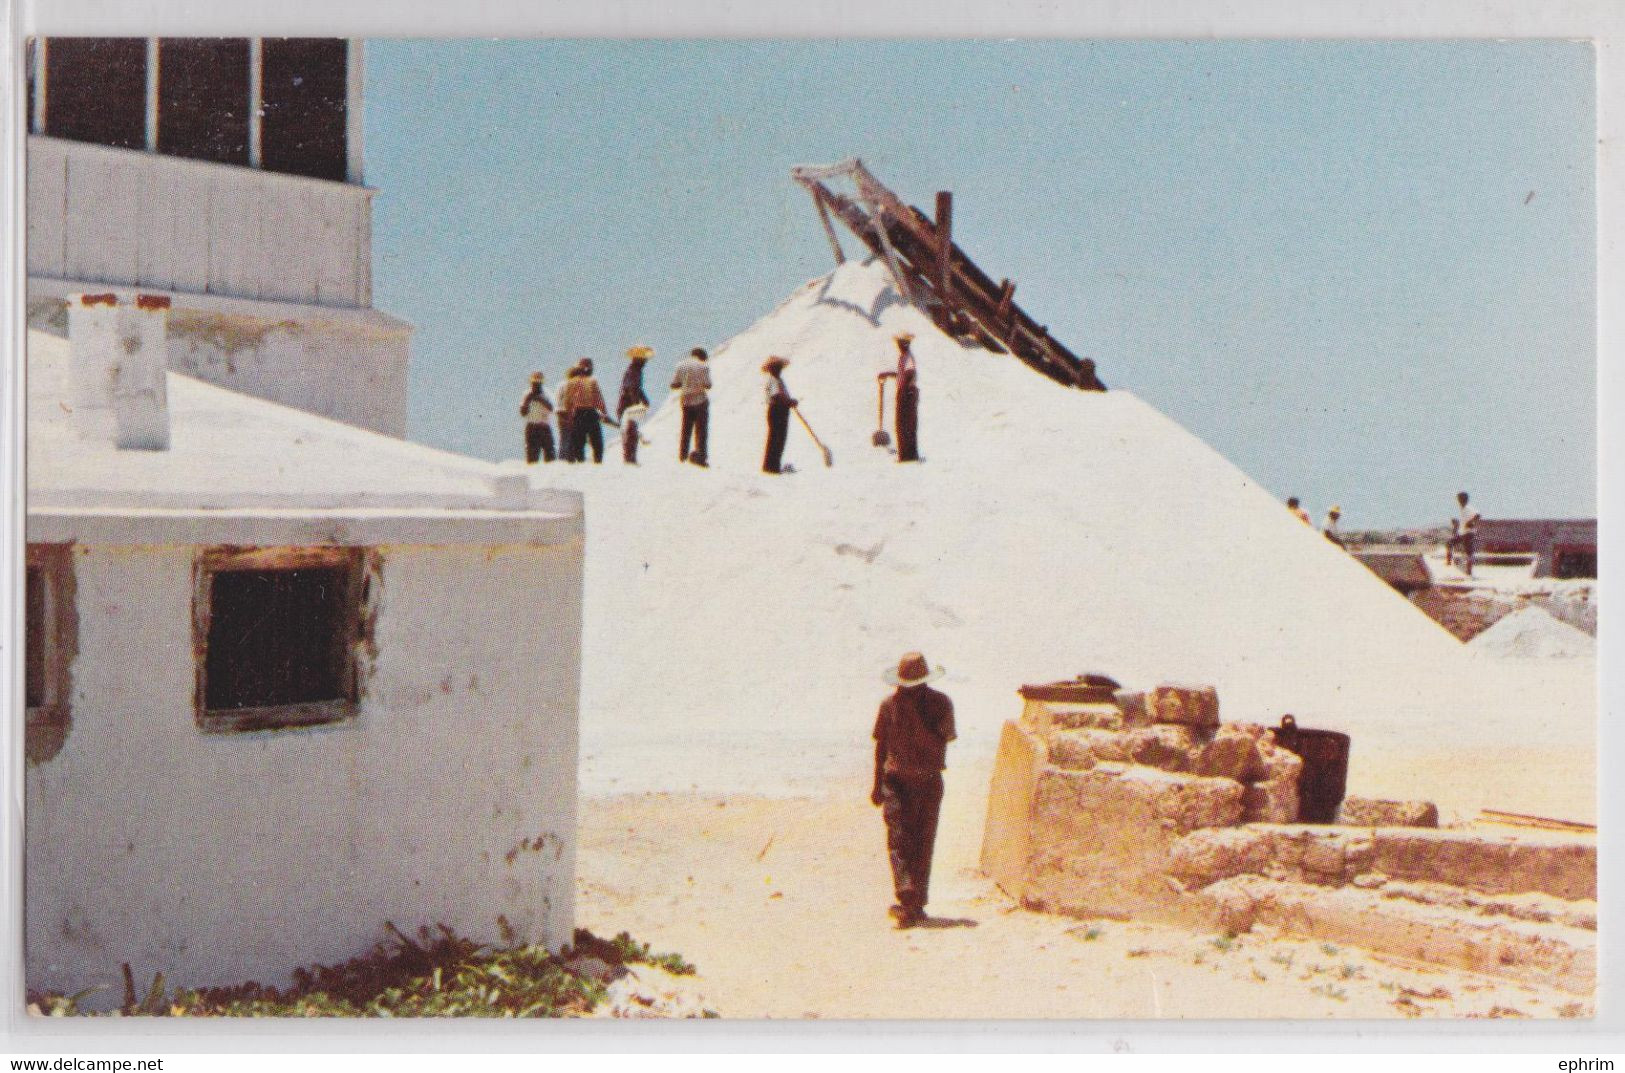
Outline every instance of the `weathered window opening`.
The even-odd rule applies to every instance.
[[[249,164],[249,112],[250,104],[249,42],[243,38],[162,38],[159,43],[158,82],[158,151],[165,154],[239,165]]]
[[[347,174],[347,142],[348,44],[343,38],[266,38],[262,44],[262,97],[261,162],[264,169],[344,182]]]
[[[212,732],[239,732],[316,725],[354,718],[371,630],[370,608],[376,588],[375,558],[361,549],[318,547],[314,548],[220,549],[202,555],[198,566],[194,634],[197,656],[197,720],[202,729]]]
[[[137,150],[146,146],[147,43],[144,38],[97,38],[53,37],[48,40],[45,56],[45,132],[49,136]]]
[[[65,743],[70,721],[70,670],[76,651],[77,637],[71,548],[66,545],[29,545],[27,551],[25,591],[25,699],[26,703],[25,750],[29,763],[42,763],[54,757]]]

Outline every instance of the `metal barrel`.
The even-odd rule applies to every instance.
[[[1298,727],[1294,716],[1288,714],[1283,716],[1279,727],[1272,730],[1277,744],[1299,756],[1304,761],[1299,781],[1299,822],[1315,824],[1335,823],[1341,802],[1345,794],[1351,742],[1349,735],[1338,732]]]

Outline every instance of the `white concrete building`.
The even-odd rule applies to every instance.
[[[395,436],[405,435],[410,326],[372,308],[371,201],[376,192],[363,183],[362,44],[341,39],[209,38],[39,38],[29,42],[26,248],[30,324],[60,334],[67,295],[100,289],[128,298],[135,290],[171,296],[169,366],[201,379]]]
[[[213,987],[251,980],[284,986],[293,967],[357,956],[383,937],[386,920],[407,931],[442,923],[479,940],[497,941],[504,928],[554,947],[569,941],[572,928],[584,522],[578,493],[530,490],[525,474],[414,445],[169,373],[142,355],[165,348],[162,302],[145,309],[77,305],[73,341],[31,330],[28,357],[26,928],[28,987],[70,992],[105,984],[101,999],[117,1001],[122,962],[144,983],[160,970],[172,984]]]

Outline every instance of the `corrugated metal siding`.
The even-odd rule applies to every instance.
[[[349,308],[370,306],[370,189],[353,185],[35,136],[28,139],[28,274],[61,279]]]

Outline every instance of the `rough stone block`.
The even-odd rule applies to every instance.
[[[1136,728],[1121,735],[1127,757],[1135,763],[1167,771],[1182,772],[1190,770],[1192,756],[1200,750],[1189,728],[1176,725],[1156,725]]]
[[[1356,826],[1437,828],[1439,824],[1438,810],[1433,802],[1390,800],[1355,797],[1346,797],[1341,805],[1338,818],[1340,823]]]
[[[1055,703],[1049,703],[1051,725],[1056,728],[1079,729],[1122,730],[1125,724],[1122,714],[1114,703],[1092,704]]]
[[[1262,775],[1263,765],[1259,752],[1257,740],[1246,728],[1236,724],[1227,724],[1219,727],[1214,737],[1199,748],[1193,757],[1189,769],[1196,774],[1234,779],[1238,781],[1250,781]]]
[[[1217,727],[1219,723],[1219,704],[1216,688],[1209,686],[1193,686],[1173,684],[1163,684],[1150,691],[1147,697],[1147,706],[1153,722],[1199,727]]]
[[[1170,847],[1168,871],[1189,888],[1199,888],[1236,875],[1261,873],[1270,862],[1270,840],[1268,834],[1243,827],[1201,829],[1187,835]]]
[[[1254,783],[1245,787],[1243,799],[1243,823],[1272,823],[1283,824],[1297,822],[1299,806],[1297,777],[1270,779]]]
[[[1050,763],[1062,768],[1080,770],[1092,768],[1101,761],[1123,762],[1130,759],[1124,735],[1098,729],[1055,730],[1049,739],[1048,755]]]
[[[1149,725],[1152,721],[1148,710],[1146,693],[1142,691],[1119,690],[1114,694],[1114,698],[1126,726],[1140,726]]]

